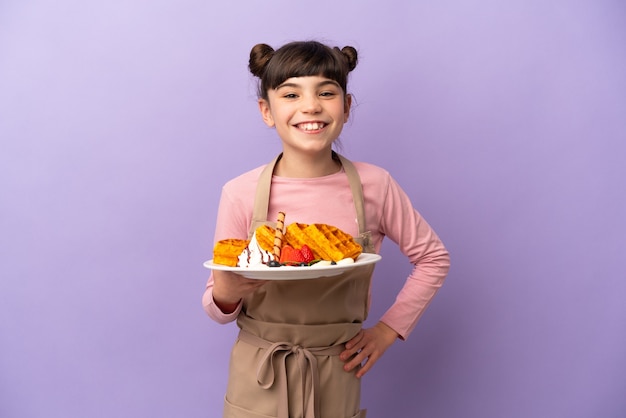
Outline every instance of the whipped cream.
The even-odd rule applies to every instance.
[[[322,260],[314,264],[314,266],[318,266],[319,267],[323,266],[342,265],[346,265],[355,263],[355,261],[351,258],[349,257],[333,263],[332,261],[328,260]]]
[[[248,245],[242,252],[238,257],[238,267],[258,267],[263,265],[267,265],[270,261],[274,260],[274,256],[272,252],[262,249],[258,243],[256,237],[256,233],[254,233]]]

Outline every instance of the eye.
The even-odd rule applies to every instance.
[[[336,95],[336,93],[332,91],[325,91],[321,93],[320,92],[320,96],[325,97],[332,97]]]
[[[287,93],[282,96],[282,97],[288,99],[294,99],[298,97],[295,93]]]

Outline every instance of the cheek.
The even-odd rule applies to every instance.
[[[343,121],[345,122],[348,120],[350,112],[350,108],[348,107],[342,106],[337,109],[337,115],[341,115]]]
[[[273,116],[275,120],[276,123],[289,123],[289,122],[293,115],[293,113],[288,107],[284,106],[280,106],[280,107],[274,109]]]

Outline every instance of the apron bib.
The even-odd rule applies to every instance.
[[[339,355],[344,349],[344,344],[359,332],[369,310],[369,290],[374,264],[352,269],[338,276],[301,280],[271,281],[245,299],[237,323],[241,330],[231,353],[229,379],[225,401],[224,418],[365,418],[365,411],[360,409],[360,380],[355,377],[355,372],[345,372]],[[354,239],[363,246],[364,252],[374,252],[365,227],[364,207],[361,183],[355,168],[350,161],[334,153],[334,157],[340,160],[348,178],[353,195],[359,228],[359,236]],[[273,224],[267,220],[271,181],[274,167],[280,156],[267,166],[260,176],[256,194],[250,236],[260,224]]]

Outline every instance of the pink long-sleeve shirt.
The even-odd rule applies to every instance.
[[[444,281],[450,265],[448,253],[438,236],[414,207],[406,194],[386,170],[371,164],[354,162],[362,182],[364,198],[367,229],[371,232],[375,250],[379,252],[384,237],[391,239],[414,267],[392,305],[380,320],[398,333],[402,339],[406,339]],[[358,236],[358,227],[352,195],[345,172],[341,171],[331,175],[315,178],[289,178],[274,176],[272,180],[268,216],[269,220],[277,219],[279,210],[286,213],[285,223],[324,223],[333,225],[354,236]],[[258,167],[226,183],[223,188],[219,206],[214,241],[229,238],[247,238],[252,215],[258,177],[264,167]],[[241,303],[233,313],[225,314],[215,304],[212,297],[213,277],[211,273],[203,297],[203,307],[211,318],[220,323],[227,323],[235,320],[241,309]],[[386,276],[384,280],[394,279]]]

